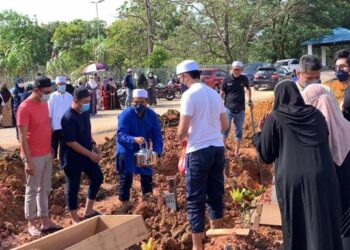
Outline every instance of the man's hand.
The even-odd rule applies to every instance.
[[[33,176],[35,171],[35,166],[31,160],[29,161],[27,161],[25,165],[25,173],[28,175]]]
[[[269,114],[267,111],[263,116],[259,123],[259,127],[261,131],[262,130],[266,120],[269,115]]]
[[[98,154],[100,154],[100,151],[95,143],[94,145],[93,143],[92,147],[92,151]]]
[[[98,154],[94,152],[91,152],[90,156],[89,157],[93,162],[97,163],[101,160],[101,156]]]
[[[251,99],[250,101],[249,99],[248,104],[252,110],[254,107],[254,105]]]
[[[135,137],[134,140],[134,142],[140,145],[142,145],[145,141],[146,140],[142,137]]]

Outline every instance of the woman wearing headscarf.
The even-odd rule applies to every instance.
[[[0,89],[0,113],[2,116],[2,118],[0,122],[0,127],[13,127],[14,125],[13,112],[13,102],[11,94],[6,85],[7,84],[1,84]]]
[[[253,139],[262,160],[266,163],[275,163],[275,170],[277,198],[281,214],[284,245],[285,250],[343,250],[340,236],[341,216],[341,209],[339,187],[331,154],[328,144],[328,131],[326,122],[321,112],[312,106],[306,105],[295,83],[291,81],[284,81],[276,86],[274,105],[272,113],[260,123],[261,132],[255,135]]]
[[[86,84],[87,89],[88,89],[91,96],[90,109],[90,114],[92,115],[96,115],[97,113],[97,91],[99,87],[96,81],[97,79],[97,75],[93,77],[91,76],[89,80]]]
[[[149,85],[147,78],[146,78],[144,73],[141,73],[138,80],[138,87],[139,89],[143,89],[147,90]]]
[[[148,84],[149,82],[148,89],[149,101],[149,105],[156,105],[157,103],[156,96],[156,92],[157,80],[154,76],[153,72],[150,72],[148,75]]]
[[[318,85],[309,85],[302,93],[305,103],[313,106],[322,112],[326,120],[329,133],[328,137],[329,141],[329,146],[336,168],[340,189],[343,220],[342,234],[343,238],[349,237],[350,241],[350,229],[345,225],[347,222],[346,218],[350,213],[350,153],[350,123],[344,118],[340,112],[338,112],[339,108],[334,102],[333,98],[325,89]],[[350,249],[350,245],[348,245],[347,249]]]
[[[14,116],[16,117],[17,110],[21,102],[21,100],[20,95],[25,92],[25,86],[24,82],[22,78],[18,78],[15,82],[15,89],[13,93],[13,108]]]
[[[18,78],[15,82],[15,88],[12,94],[13,96],[13,117],[15,124],[14,124],[16,127],[16,138],[19,139],[18,130],[16,120],[16,116],[18,108],[21,102],[21,93],[22,95],[25,91],[25,86],[24,81],[22,78]]]

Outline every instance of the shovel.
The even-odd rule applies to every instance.
[[[262,172],[261,168],[262,168],[260,159],[258,151],[255,146],[255,148],[257,157],[257,160],[259,169],[261,184],[263,184],[263,179]],[[254,120],[253,110],[251,106],[248,107],[250,107],[251,119],[253,130],[254,135],[256,133],[256,129],[255,125]]]

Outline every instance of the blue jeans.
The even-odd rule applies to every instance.
[[[224,206],[223,202],[224,192],[224,147],[217,147],[212,146],[190,153],[186,154],[186,173],[185,177],[186,187],[186,195],[187,201],[188,217],[191,227],[192,233],[200,233],[204,231],[205,225],[205,206],[207,203],[208,209],[208,215],[211,220],[219,219],[223,218],[223,210]]]
[[[64,169],[65,174],[66,178],[66,187],[67,185],[66,198],[67,206],[69,210],[77,210],[78,206],[78,194],[80,187],[80,181],[81,173],[83,172],[89,177],[90,183],[87,197],[91,200],[95,200],[98,192],[103,181],[103,174],[98,164],[90,164],[86,165],[77,165],[73,166],[68,164]]]
[[[234,128],[235,140],[238,141],[242,141],[243,133],[243,126],[245,118],[245,110],[243,110],[238,113],[234,113],[229,109],[226,108],[226,109],[228,120],[229,127],[228,128],[223,134],[224,138],[227,138],[229,134],[231,127],[232,119],[234,124]]]
[[[133,90],[129,88],[127,88],[126,91],[126,96],[127,94],[125,102],[125,107],[129,107],[131,104],[132,94]]]

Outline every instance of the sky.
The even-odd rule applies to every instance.
[[[21,14],[25,14],[32,18],[36,17],[39,23],[46,23],[54,21],[70,21],[75,19],[92,20],[96,17],[96,5],[90,2],[96,0],[0,0],[0,12],[6,10],[12,9]],[[104,0],[104,2],[98,4],[99,19],[103,20],[110,24],[114,21],[117,13],[116,9],[122,5],[125,0]]]

